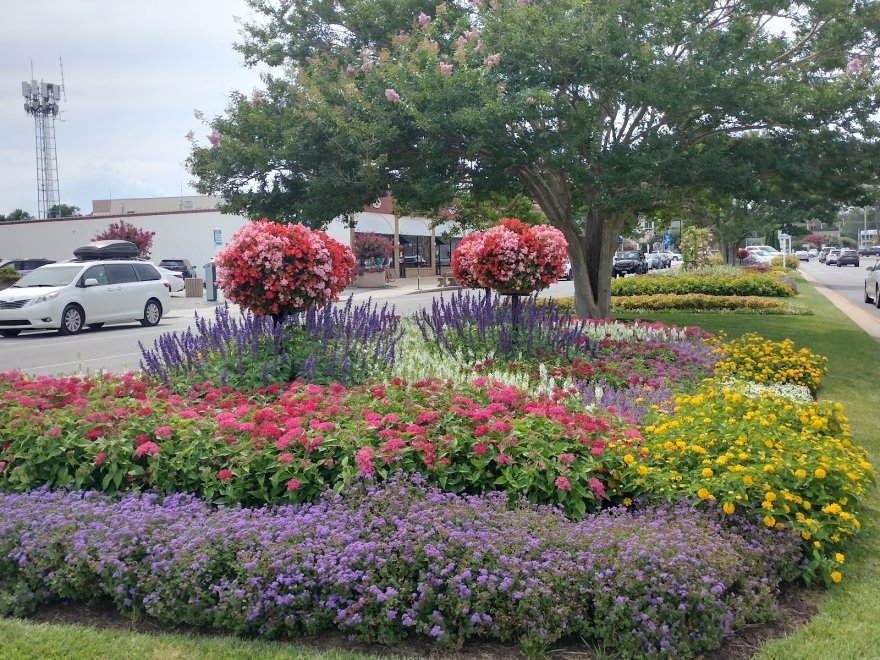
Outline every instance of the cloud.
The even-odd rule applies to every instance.
[[[0,32],[4,45],[4,56],[0,61],[0,126],[5,137],[0,156],[0,214],[20,207],[37,214],[37,194],[34,120],[24,112],[20,84],[31,77],[31,62],[35,79],[61,83],[59,58],[63,58],[66,98],[55,126],[61,201],[90,212],[92,199],[105,199],[111,189],[114,198],[145,196],[173,196],[195,192],[188,186],[191,177],[182,165],[189,153],[184,134],[192,128],[198,136],[207,131],[193,115],[196,108],[209,117],[222,113],[233,90],[249,91],[260,84],[258,71],[245,68],[232,43],[240,41],[235,17],[250,15],[244,0],[215,0],[210,3],[163,0],[130,3],[106,0],[45,0],[41,2],[7,3]]]

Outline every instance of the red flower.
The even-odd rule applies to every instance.
[[[496,459],[497,462],[502,465],[512,465],[515,461],[509,456],[504,454],[500,454]]]
[[[222,469],[217,472],[216,476],[220,480],[225,480],[230,479],[233,475],[232,471],[228,469]]]
[[[605,495],[605,486],[599,479],[595,478],[591,478],[589,481],[589,486],[594,495],[598,499],[603,499]]]
[[[153,442],[149,441],[139,445],[135,451],[137,457],[141,457],[146,454],[153,455],[158,455],[161,451],[160,446]]]
[[[100,465],[104,463],[107,457],[106,453],[104,452],[100,452],[94,459],[94,461],[93,461],[95,465]]]
[[[300,489],[301,485],[300,481],[294,478],[288,481],[287,486],[287,491],[295,491]]]
[[[488,451],[488,446],[483,443],[478,443],[473,446],[473,451],[476,456],[484,456]]]
[[[159,427],[155,429],[154,433],[157,438],[164,439],[170,438],[172,434],[172,428],[169,426],[162,426],[164,427]]]
[[[567,492],[571,490],[571,485],[568,479],[564,476],[560,476],[555,480],[555,484],[558,489]]]

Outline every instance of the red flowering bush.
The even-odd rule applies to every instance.
[[[383,260],[391,256],[393,249],[391,241],[384,237],[373,233],[360,233],[355,235],[352,247],[354,255],[358,262],[362,262],[366,260],[379,259]]]
[[[94,240],[98,241],[103,240],[125,240],[133,243],[137,246],[139,251],[138,256],[141,258],[149,258],[155,232],[151,231],[143,230],[123,220],[119,220],[118,222],[110,224],[104,231],[97,234]]]
[[[567,242],[560,231],[547,225],[531,226],[515,218],[503,218],[498,226],[471,236],[461,242],[453,254],[452,265],[454,275],[463,286],[490,288],[505,292],[519,292],[528,293],[546,288],[562,276],[567,252]]]
[[[229,300],[257,314],[274,316],[300,312],[338,299],[339,292],[354,280],[356,262],[351,250],[322,231],[310,229],[300,224],[284,225],[262,220],[245,225],[235,233],[227,246],[217,254],[218,282]]]

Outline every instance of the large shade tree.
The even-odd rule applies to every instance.
[[[284,75],[265,75],[266,90],[234,97],[225,116],[210,119],[209,145],[193,144],[189,165],[200,191],[224,196],[228,210],[319,225],[362,209],[365,203],[388,191],[402,203],[424,209],[441,208],[464,191],[473,195],[526,193],[568,240],[578,314],[591,317],[608,316],[612,256],[622,228],[636,217],[681,203],[681,191],[709,187],[722,179],[731,158],[742,166],[757,153],[753,144],[810,141],[820,154],[824,143],[876,143],[877,2],[830,0],[791,2],[780,0],[477,0],[433,5],[413,0],[248,0],[258,18],[243,27],[245,61],[284,69]],[[734,177],[745,189],[724,193],[747,200],[749,178]]]

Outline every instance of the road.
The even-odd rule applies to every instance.
[[[814,258],[807,262],[801,262],[800,268],[804,273],[847,300],[870,311],[870,306],[864,303],[864,291],[865,269],[875,263],[877,259],[873,257],[862,258],[859,267],[846,266],[838,267],[833,265],[828,267]],[[873,310],[876,314],[880,315],[880,310]]]

